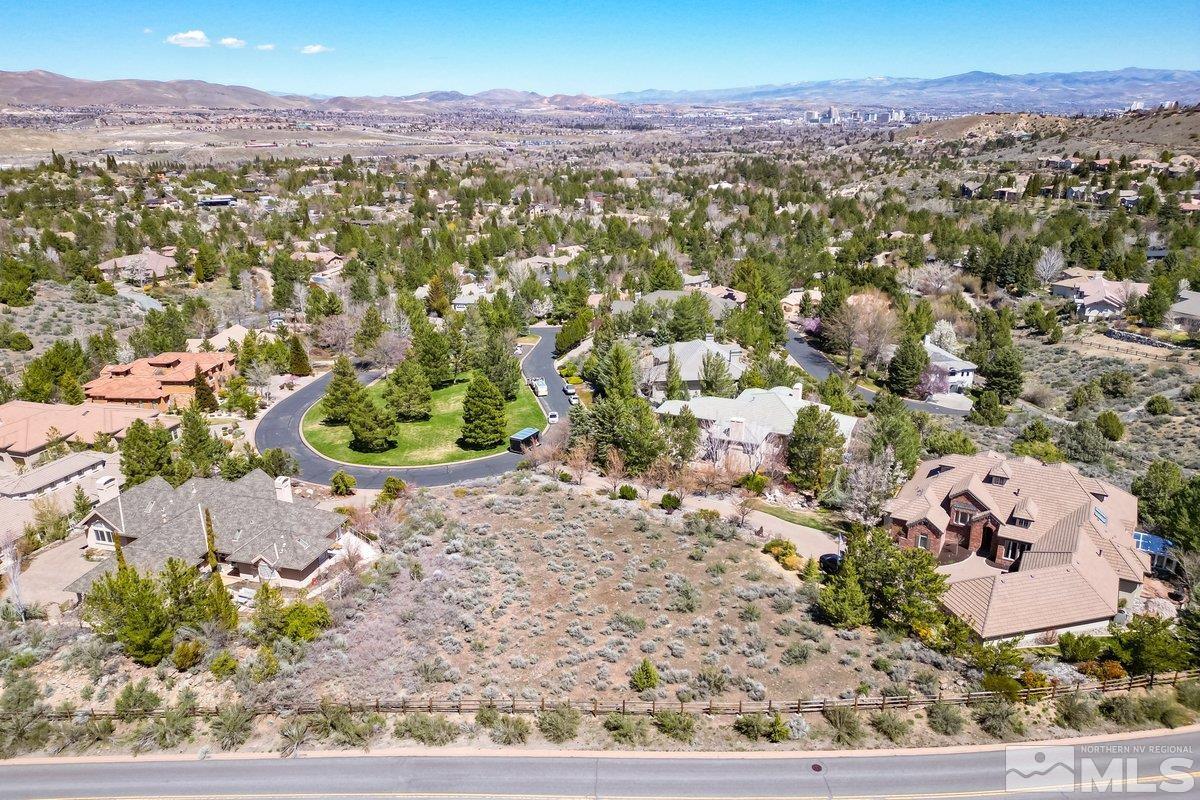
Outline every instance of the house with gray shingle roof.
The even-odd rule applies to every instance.
[[[115,551],[114,540],[119,537],[126,563],[144,571],[158,572],[173,557],[195,566],[204,562],[208,552],[203,513],[211,514],[215,538],[215,549],[222,573],[236,580],[265,581],[292,588],[306,588],[343,543],[345,516],[294,499],[289,477],[273,478],[257,469],[235,481],[196,477],[175,488],[158,476],[100,503],[82,522],[90,548]],[[116,568],[115,558],[107,559],[67,587],[68,591],[84,594],[96,579]]]

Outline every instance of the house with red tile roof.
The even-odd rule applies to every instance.
[[[33,464],[47,447],[60,441],[89,445],[94,444],[97,435],[110,436],[118,441],[123,438],[130,424],[137,419],[143,419],[149,424],[161,423],[173,432],[180,424],[178,419],[160,414],[157,410],[85,402],[79,405],[38,403],[18,400],[14,400],[0,405],[0,472]]]
[[[117,404],[165,410],[171,406],[183,407],[188,405],[195,394],[194,382],[197,369],[214,391],[221,388],[235,373],[236,354],[223,352],[168,352],[121,365],[108,365],[102,368],[99,376],[82,387],[88,400],[97,403]]]

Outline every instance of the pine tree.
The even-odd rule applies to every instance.
[[[616,399],[629,399],[635,396],[635,381],[633,357],[629,348],[621,342],[611,344],[597,365],[596,370],[597,388],[602,397]]]
[[[335,362],[332,378],[326,389],[323,401],[326,422],[330,424],[342,424],[347,422],[352,411],[359,403],[364,393],[363,389],[347,356],[341,355]]]
[[[360,355],[365,355],[380,339],[385,329],[384,323],[378,307],[372,304],[367,309],[354,339],[356,350]]]
[[[298,335],[293,334],[289,341],[289,371],[292,376],[302,377],[312,375],[313,373],[305,348]]]
[[[522,381],[519,359],[514,355],[505,337],[497,330],[489,334],[485,347],[479,353],[476,365],[477,370],[482,371],[501,393],[507,403],[516,398]]]
[[[726,359],[717,352],[708,352],[703,356],[700,375],[701,393],[706,396],[730,398],[736,391],[736,383],[730,373]]]
[[[423,420],[429,418],[431,410],[431,387],[422,367],[414,357],[404,360],[390,375],[384,393],[385,403],[397,419],[404,421]]]
[[[77,522],[85,518],[92,508],[92,503],[81,485],[77,485],[73,496],[72,507],[72,511],[70,517],[73,521]]]
[[[839,571],[821,590],[817,604],[819,611],[828,622],[838,628],[854,628],[866,624],[870,618],[870,611],[865,593],[859,581],[856,569],[851,561],[846,560]]]
[[[670,347],[668,356],[665,391],[666,400],[684,400],[688,399],[688,393],[682,381],[677,358],[673,347]]]
[[[194,397],[194,401],[203,412],[212,412],[217,410],[219,406],[215,393],[201,371],[199,365],[196,365],[193,381],[193,385],[195,392]]]
[[[649,659],[643,658],[632,674],[630,680],[630,687],[639,692],[651,689],[655,689],[659,684],[660,678],[656,668]]]
[[[418,329],[414,335],[414,353],[431,385],[435,388],[443,387],[454,379],[450,357],[450,351],[447,338],[427,324]]]
[[[790,480],[800,489],[819,495],[830,483],[840,462],[845,441],[833,416],[816,405],[809,405],[799,410],[788,444],[787,462],[791,471]]]
[[[995,392],[999,401],[1003,405],[1010,404],[1021,395],[1023,380],[1023,359],[1020,351],[1010,344],[992,352],[979,369],[981,376],[985,378],[987,390]]]
[[[370,397],[364,395],[349,414],[348,423],[352,436],[351,447],[356,450],[367,452],[377,452],[388,449],[391,445],[391,437],[393,433],[393,425],[383,411]]]
[[[74,374],[68,372],[63,374],[58,383],[58,398],[61,403],[72,405],[80,405],[86,400],[83,390]]]
[[[221,446],[220,441],[213,438],[196,402],[194,402],[181,414],[181,429],[180,456],[194,467],[194,475],[207,476],[211,471],[211,467],[220,454]]]
[[[922,373],[929,364],[929,357],[921,341],[915,336],[908,336],[901,342],[888,366],[887,386],[892,393],[902,397],[910,396],[918,384]]]
[[[497,389],[486,376],[480,374],[475,376],[468,388],[464,402],[462,427],[460,440],[467,449],[485,449],[500,444],[504,439],[506,423],[503,397]]]
[[[125,477],[125,487],[130,488],[162,473],[170,467],[170,434],[157,422],[154,429],[140,418],[130,424],[120,445],[122,471]],[[166,434],[165,438],[167,443],[164,448],[162,432]]]

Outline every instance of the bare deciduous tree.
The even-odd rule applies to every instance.
[[[621,484],[627,476],[625,461],[623,454],[615,447],[608,447],[605,462],[605,477],[613,494],[616,494]]]
[[[589,440],[583,439],[568,451],[565,458],[565,465],[572,475],[576,484],[582,484],[583,478],[592,462],[594,446]]]
[[[1054,281],[1063,271],[1065,262],[1061,249],[1057,246],[1050,248],[1044,248],[1034,266],[1034,273],[1042,284],[1048,284]]]
[[[904,271],[902,281],[905,286],[916,293],[923,296],[939,296],[950,294],[956,287],[956,273],[954,269],[943,261],[937,261]]]
[[[315,340],[321,347],[335,353],[347,353],[358,329],[354,323],[347,315],[336,315],[327,318],[321,322],[316,331]]]

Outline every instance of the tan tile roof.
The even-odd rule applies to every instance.
[[[942,601],[949,611],[959,617],[985,639],[1018,635],[1031,631],[1055,629],[1111,618],[1117,611],[1117,577],[1097,583],[1076,562],[1043,569],[1013,572],[959,581],[950,585]]]
[[[38,452],[49,444],[48,432],[55,428],[61,437],[90,444],[99,432],[121,438],[134,419],[157,420],[169,428],[175,428],[180,422],[175,418],[161,415],[156,411],[103,404],[85,403],[78,405],[37,403],[17,400],[0,405],[0,451],[9,452],[22,457]]]
[[[122,365],[105,365],[97,378],[84,385],[86,397],[97,399],[116,400],[159,400],[168,396],[167,385],[179,386],[192,382],[197,366],[205,375],[235,363],[235,354],[223,352],[168,352]]]

